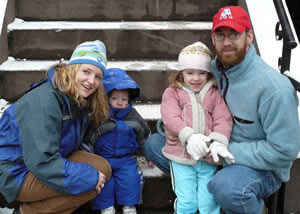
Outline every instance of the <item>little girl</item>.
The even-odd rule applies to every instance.
[[[202,214],[220,214],[220,207],[208,191],[206,186],[215,174],[218,168],[217,163],[221,157],[230,164],[234,162],[234,157],[228,152],[227,148],[233,124],[231,116],[226,104],[219,94],[214,78],[210,72],[211,52],[202,42],[197,42],[186,47],[180,52],[178,60],[180,71],[172,74],[170,78],[170,85],[165,91],[162,98],[161,109],[162,120],[165,126],[166,135],[173,136],[166,138],[166,144],[163,149],[163,153],[170,161],[171,177],[174,191],[177,197],[174,205],[175,213],[180,214],[196,213],[197,209]]]

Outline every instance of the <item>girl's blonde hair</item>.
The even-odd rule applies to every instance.
[[[184,84],[183,70],[180,71],[172,72],[170,76],[169,77],[169,86],[173,88],[180,88],[180,85],[179,87],[178,83],[183,84]],[[206,80],[209,80],[213,78],[214,78],[212,74],[213,73],[208,72],[208,79]]]
[[[87,108],[89,113],[89,119],[93,125],[97,126],[107,119],[109,115],[109,107],[106,94],[104,89],[102,83],[100,84],[96,91],[87,98],[86,99],[80,96],[77,91],[75,85],[75,78],[76,74],[80,69],[81,64],[76,64],[67,66],[67,65],[62,63],[57,65],[55,71],[52,81],[53,86],[62,92],[70,97],[82,108]]]

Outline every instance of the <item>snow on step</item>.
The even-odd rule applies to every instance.
[[[117,67],[123,69],[127,71],[151,71],[155,72],[158,71],[167,71],[178,70],[178,63],[175,61],[108,61],[107,68],[113,68]],[[9,57],[8,60],[0,64],[0,71],[46,71],[50,67],[55,64],[59,63],[59,60],[44,61],[40,60],[31,60],[21,59],[15,60],[13,57]],[[63,63],[68,63],[67,59],[65,62]]]
[[[139,21],[131,22],[126,21],[116,22],[89,22],[67,21],[26,21],[16,18],[13,22],[8,25],[8,32],[15,30],[58,30],[56,31],[65,30],[112,30],[116,29],[137,30],[212,30],[212,22],[187,21],[147,21],[143,22]]]
[[[151,119],[151,120],[160,118],[160,113],[159,108],[160,110],[160,105],[135,105],[135,107],[140,114],[145,118],[143,119]],[[139,157],[138,160],[140,166],[142,170],[145,177],[152,177],[163,176],[164,173],[159,169],[155,166],[152,168],[150,168],[147,164],[145,157]],[[2,99],[0,99],[0,119],[5,109],[7,109],[10,105],[6,100]],[[0,214],[1,214],[1,208],[0,210]]]
[[[108,68],[115,67],[121,68],[125,70],[146,71],[153,71],[153,72],[174,70],[178,69],[177,62],[171,61],[117,61],[112,61],[108,63]],[[60,61],[49,61],[27,60],[16,60],[10,56],[9,59],[0,65],[0,71],[12,72],[15,71],[46,71],[51,66],[59,62]],[[161,118],[160,113],[160,105],[156,104],[139,104],[135,106],[138,112],[147,120],[156,120]],[[1,103],[1,105],[6,105],[4,104]],[[2,111],[1,114],[2,116]],[[4,103],[4,99],[3,102]]]
[[[1,117],[3,113],[10,105],[6,100],[2,99],[0,99],[0,117]]]
[[[142,105],[134,105],[134,107],[142,117],[146,120],[157,120],[161,118],[160,109],[160,104],[144,104]]]
[[[157,120],[161,118],[160,111],[160,105],[158,104],[137,104],[139,105],[134,105],[134,106],[136,109],[141,115],[145,120]],[[10,105],[6,100],[2,99],[0,99],[0,117],[1,117],[3,113]]]

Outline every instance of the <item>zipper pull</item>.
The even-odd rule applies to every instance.
[[[197,102],[200,104],[202,104],[200,102],[200,98],[199,93],[197,94],[195,94]]]
[[[220,90],[223,90],[223,77],[224,73],[225,72],[221,71],[220,85]]]

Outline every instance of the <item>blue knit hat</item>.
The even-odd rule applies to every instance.
[[[106,52],[106,48],[103,42],[102,42],[98,40],[94,41],[88,41],[81,44],[76,47],[68,63],[68,65],[77,64],[91,64],[99,67],[105,74],[107,62]]]

